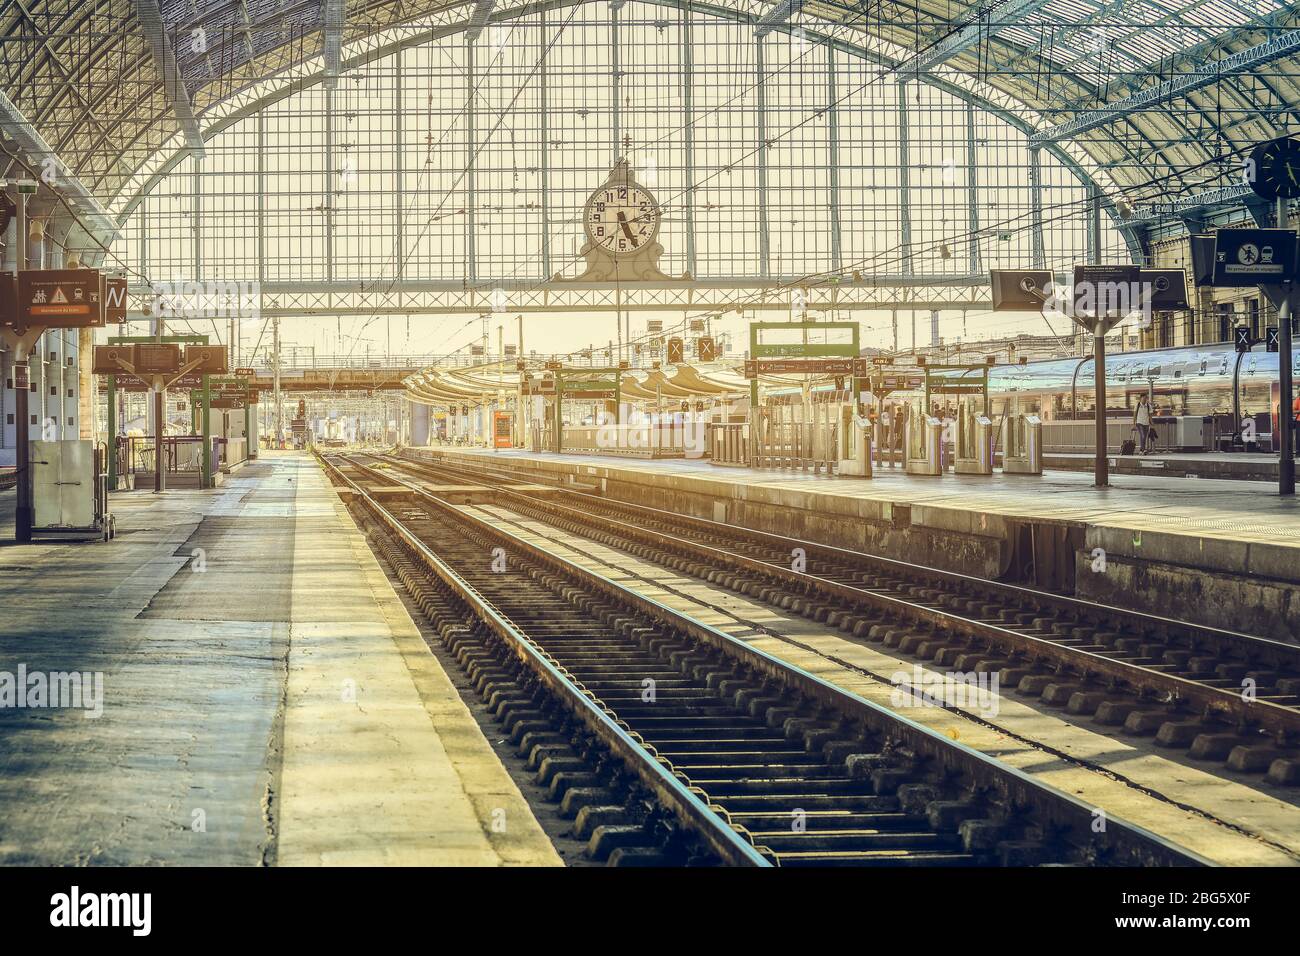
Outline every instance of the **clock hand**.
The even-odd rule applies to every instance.
[[[635,247],[636,243],[636,239],[631,231],[624,212],[620,211],[617,215],[621,228],[628,240],[632,242]]]

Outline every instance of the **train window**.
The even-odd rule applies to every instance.
[[[1162,366],[1157,364],[1150,367],[1147,373],[1148,377],[1154,378],[1162,376]]]

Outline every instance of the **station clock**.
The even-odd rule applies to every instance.
[[[1247,184],[1260,197],[1268,200],[1300,198],[1300,141],[1284,137],[1257,146],[1251,154],[1247,168]]]
[[[585,205],[583,219],[586,237],[593,246],[616,258],[631,257],[650,247],[657,239],[662,217],[661,208],[649,190],[636,182],[626,164],[621,164],[621,169],[616,168],[614,175],[591,193]]]
[[[637,180],[635,172],[627,158],[619,158],[602,183],[589,194],[583,208],[582,219],[585,240],[578,255],[585,260],[585,268],[580,275],[570,278],[557,273],[553,281],[606,282],[659,282],[672,280],[658,266],[664,250],[659,240],[664,211],[649,189]],[[690,275],[684,274],[680,278],[688,281]]]

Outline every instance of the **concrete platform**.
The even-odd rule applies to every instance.
[[[119,534],[114,543],[0,546],[0,673],[82,672],[102,675],[102,715],[88,717],[76,708],[0,707],[0,864],[125,864],[316,865],[321,864],[560,865],[559,857],[421,636],[319,466],[304,453],[269,452],[214,491],[130,492],[110,496]],[[11,541],[13,494],[0,495],[0,536]]]
[[[1277,454],[1241,453],[1210,453],[1169,453],[1145,455],[1111,455],[1108,459],[1110,469],[1113,475],[1143,475],[1278,483],[1279,461]],[[1082,471],[1092,475],[1094,459],[1092,454],[1044,453],[1044,467],[1050,470]],[[996,463],[1001,464],[1000,454]]]
[[[476,462],[489,459],[510,470],[515,480],[577,482],[611,497],[995,579],[1018,581],[1111,603],[1285,640],[1298,640],[1300,628],[1300,501],[1282,498],[1257,483],[1116,474],[1109,489],[1092,488],[1090,473],[1050,472],[1041,477],[1012,475],[919,477],[884,467],[872,479],[830,478],[809,473],[712,466],[707,460],[689,459],[629,462],[590,455],[438,447],[407,450],[412,456]]]

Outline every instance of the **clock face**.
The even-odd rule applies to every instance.
[[[659,230],[661,213],[657,203],[647,190],[634,184],[626,185],[607,184],[593,192],[587,202],[584,212],[584,229],[589,240],[614,257],[631,256],[654,241]]]
[[[1279,139],[1256,147],[1251,156],[1254,166],[1254,178],[1248,183],[1259,196],[1268,199],[1287,199],[1300,197],[1300,142],[1290,139]]]

